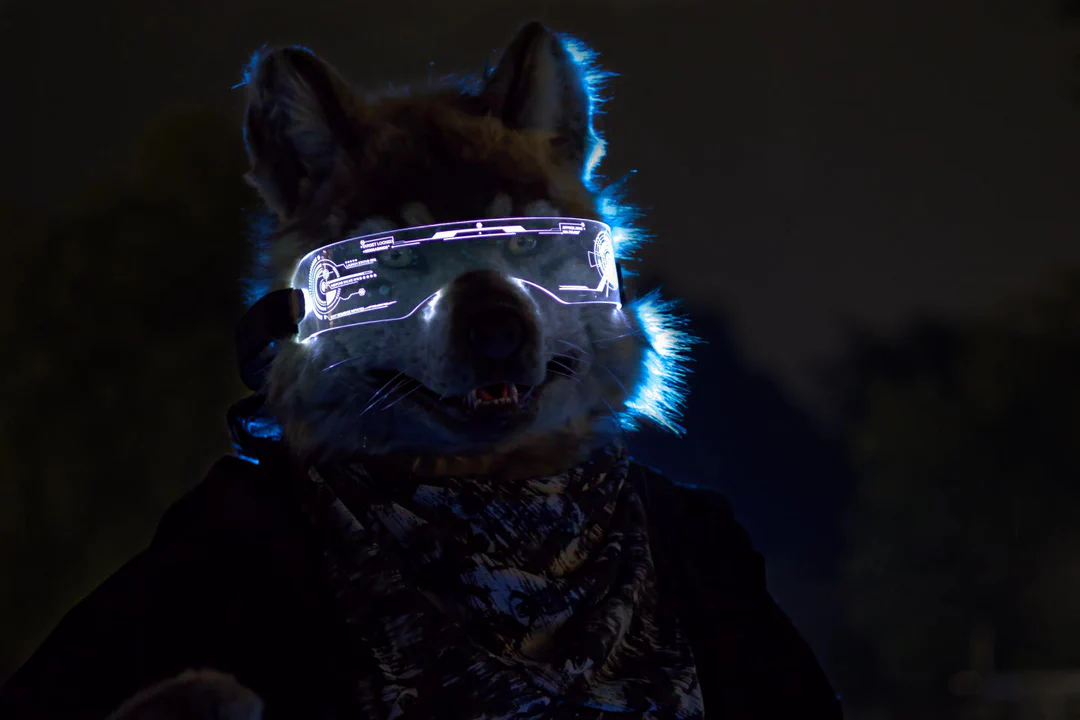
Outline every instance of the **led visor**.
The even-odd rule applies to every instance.
[[[620,306],[620,280],[610,228],[602,222],[581,219],[530,217],[459,222],[402,229],[345,239],[318,249],[302,257],[292,278],[292,287],[304,290],[307,313],[299,324],[299,338],[304,341],[329,330],[408,318],[437,299],[438,293],[464,272],[487,268],[504,274],[540,300],[543,296],[564,305],[603,303]]]

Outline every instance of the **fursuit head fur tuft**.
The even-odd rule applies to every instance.
[[[520,30],[495,66],[475,78],[450,78],[405,91],[366,93],[353,89],[331,65],[304,47],[262,48],[254,55],[241,84],[248,96],[243,135],[251,167],[247,179],[265,201],[266,213],[254,223],[257,262],[248,286],[251,299],[288,284],[299,257],[339,239],[413,226],[478,219],[535,216],[599,219],[611,226],[616,253],[623,268],[647,237],[635,224],[639,214],[624,202],[625,182],[607,182],[596,172],[607,145],[595,125],[611,73],[598,68],[596,54],[579,41],[533,22]],[[463,274],[441,293],[434,323],[415,318],[326,333],[310,343],[286,342],[274,360],[267,380],[267,407],[278,420],[289,450],[307,461],[322,462],[359,457],[409,458],[414,471],[499,473],[559,471],[580,460],[591,448],[649,423],[680,434],[691,337],[674,304],[654,292],[614,305],[556,306],[492,271]],[[477,421],[462,410],[479,390],[495,383],[523,389],[528,401],[498,420]],[[494,364],[476,346],[477,333],[497,332],[482,311],[490,303],[514,309],[514,349]]]

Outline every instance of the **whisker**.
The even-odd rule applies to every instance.
[[[374,394],[366,407],[361,412],[358,417],[362,417],[380,402],[386,396],[388,396],[410,380],[410,378],[404,378],[399,381],[392,387],[384,392],[383,391],[388,385],[404,374],[399,372],[396,376],[389,381],[378,391]]]
[[[593,354],[583,348],[568,341],[556,337],[555,341],[564,344],[586,356],[590,356]]]
[[[402,372],[398,372],[387,381],[378,389],[372,394],[371,399],[373,400],[383,394],[391,384],[395,383],[400,378],[405,374]]]
[[[416,383],[414,387],[404,393],[391,403],[382,407],[380,411],[384,411],[388,410],[405,398],[420,389],[423,386],[419,383]]]
[[[395,393],[399,391],[402,387],[406,387],[410,383],[416,383],[416,381],[408,377],[404,377],[395,384],[395,385],[384,393],[381,399],[383,401],[387,400]]]
[[[582,362],[591,362],[592,353],[577,345],[568,341],[557,338],[557,342],[563,343],[572,349],[578,351],[579,355],[574,355],[563,353],[553,353],[551,362],[556,365],[565,369],[575,380],[581,368],[577,365]]]
[[[355,356],[346,358],[337,362],[333,363],[326,367],[322,368],[320,372],[325,372],[346,363],[357,361],[365,359],[365,356]]]
[[[570,355],[558,353],[552,353],[553,362],[557,362],[568,367],[568,368],[579,361],[578,357]]]
[[[570,374],[577,375],[577,371],[569,364],[565,362],[558,360],[554,360],[550,361],[552,365],[555,365],[564,369]]]
[[[615,372],[605,365],[599,364],[598,366],[607,372],[615,381],[621,390],[624,394],[629,395],[629,393],[622,381]]]
[[[371,401],[357,416],[359,418],[365,415],[376,405],[378,401]]]
[[[598,397],[600,397],[601,401],[605,404],[610,412],[612,418],[615,422],[617,427],[621,427],[621,423],[620,418],[618,414],[602,394]]]
[[[579,383],[581,382],[581,379],[577,377],[574,373],[569,374],[550,369],[548,369],[547,372],[553,374],[562,376],[572,380]]]
[[[595,344],[609,342],[632,336],[643,336],[643,333],[639,330],[629,332],[614,336],[593,341]]]

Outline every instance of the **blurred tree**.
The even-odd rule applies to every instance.
[[[4,266],[13,269],[4,288],[7,311],[0,326],[0,344],[6,351],[0,423],[0,624],[5,628],[0,655],[0,677],[18,665],[67,609],[147,543],[165,505],[199,481],[211,462],[228,447],[223,414],[229,402],[242,394],[233,361],[232,328],[241,308],[239,279],[247,258],[242,207],[253,199],[242,181],[243,156],[236,125],[202,110],[171,111],[135,144],[130,177],[102,181],[92,197],[43,228],[10,213],[0,213],[0,227],[11,241],[3,243]]]
[[[967,666],[972,635],[981,627],[992,628],[998,640],[996,660],[998,670],[1080,667],[1080,579],[1072,561],[1080,550],[1075,518],[1080,502],[1080,389],[1072,378],[1080,364],[1080,275],[1067,276],[1055,291],[1004,310],[990,322],[965,326],[923,322],[897,342],[863,336],[855,341],[845,379],[852,456],[858,479],[850,514],[850,542],[843,589],[849,633],[865,642],[872,659],[855,685],[890,696],[892,705],[924,701],[944,693],[947,677]]]

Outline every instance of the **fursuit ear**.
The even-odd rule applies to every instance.
[[[578,67],[558,37],[541,23],[533,21],[520,30],[503,55],[498,65],[491,74],[482,95],[485,107],[512,129],[547,131],[554,135],[553,144],[561,159],[580,170],[584,165],[589,133],[588,94]]]
[[[244,137],[251,167],[247,180],[259,190],[268,206],[282,219],[294,218],[328,183],[341,178],[359,151],[360,132],[355,115],[358,105],[349,87],[331,67],[305,48],[290,47],[262,51],[253,59],[249,70],[248,101],[244,124]]]

